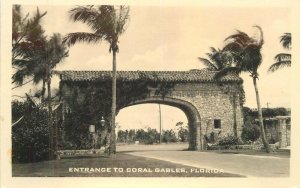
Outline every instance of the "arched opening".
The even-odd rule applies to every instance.
[[[188,127],[188,121],[186,116],[183,111],[175,107],[162,104],[146,103],[144,104],[133,105],[122,109],[118,114],[116,118],[116,123],[117,151],[123,151],[135,149],[156,150],[186,150],[188,147],[189,134]]]
[[[131,103],[120,109],[121,110],[127,107],[143,104],[159,104],[171,106],[179,109],[185,114],[188,125],[189,137],[189,144],[188,149],[191,150],[200,150],[202,149],[201,145],[201,133],[200,120],[200,116],[196,108],[190,103],[189,102],[177,99],[164,97],[166,98],[158,97],[151,97],[142,100],[138,100]],[[127,117],[130,118],[130,116]]]

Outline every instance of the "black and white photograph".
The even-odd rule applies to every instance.
[[[300,6],[299,1],[231,1],[227,3],[203,1],[172,2],[128,1],[74,1],[11,1],[1,2],[1,158],[1,187],[40,187],[43,181],[48,182],[46,186],[65,187],[124,187],[127,180],[134,186],[147,187],[156,182],[158,187],[169,186],[173,180],[173,187],[196,187],[200,185],[211,187],[300,187],[300,183],[295,177],[299,176],[299,126],[297,90],[300,81],[297,71],[298,30],[296,20]]]

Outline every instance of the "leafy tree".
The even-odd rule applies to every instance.
[[[144,141],[146,138],[146,132],[142,129],[138,129],[136,132],[136,141],[143,142],[144,142]]]
[[[12,13],[13,17],[12,24],[12,64],[14,69],[16,70],[12,77],[13,81],[11,82],[17,84],[13,89],[33,81],[37,84],[42,80],[42,74],[37,73],[35,69],[39,62],[37,61],[35,56],[38,55],[45,46],[46,42],[46,38],[44,35],[44,31],[40,23],[41,19],[45,16],[47,12],[41,14],[38,8],[36,12],[32,18],[29,18],[29,14],[23,17],[21,5],[13,5]],[[43,93],[45,86],[44,81],[43,83]],[[25,80],[27,80],[30,79],[24,83]]]
[[[163,142],[167,142],[165,143],[172,142],[177,142],[177,138],[175,132],[172,130],[164,130],[163,133],[163,139],[162,137]]]
[[[273,72],[281,68],[286,67],[290,67],[291,65],[291,54],[289,53],[280,53],[275,56],[275,60],[276,62],[270,66],[269,70],[267,71],[272,72]],[[283,48],[290,50],[291,48],[291,33],[284,33],[284,35],[282,35],[280,41],[282,44]]]
[[[130,129],[132,130],[129,130],[128,135],[129,142],[131,142],[135,141],[136,134],[134,129]]]
[[[155,129],[148,128],[147,133],[147,139],[146,144],[151,144],[160,142],[159,141],[159,132]]]
[[[64,42],[70,46],[75,44],[78,42],[96,43],[105,40],[109,45],[109,52],[112,52],[113,58],[112,62],[113,66],[112,85],[112,90],[111,129],[111,140],[110,153],[116,154],[115,126],[116,100],[116,55],[119,51],[119,37],[125,32],[129,17],[129,7],[123,6],[110,6],[104,5],[98,6],[91,5],[87,6],[79,6],[70,10],[70,18],[75,22],[81,22],[88,25],[93,32],[84,32],[70,33],[64,38]]]
[[[135,137],[136,141],[138,141],[145,144],[153,144],[158,142],[159,140],[159,134],[156,129],[154,129],[148,128],[147,131],[143,130],[144,129],[139,129],[136,131],[136,135]]]
[[[243,107],[243,116],[244,122],[249,121],[247,120],[252,120],[252,110],[248,107]]]
[[[243,32],[238,30],[236,34],[231,35],[224,40],[227,42],[222,50],[232,53],[235,61],[235,65],[230,67],[225,68],[217,74],[217,77],[221,77],[229,72],[233,72],[238,73],[245,72],[249,73],[252,78],[255,91],[258,111],[259,123],[261,130],[262,135],[262,140],[267,153],[271,152],[270,151],[270,147],[266,139],[266,135],[265,134],[261,107],[259,93],[257,85],[257,80],[259,76],[258,69],[262,62],[261,50],[263,46],[264,42],[263,32],[260,26],[253,26],[258,29],[260,33],[260,39],[256,39]]]
[[[53,128],[52,107],[51,100],[52,102],[51,89],[51,78],[53,74],[53,70],[64,58],[68,56],[68,52],[66,46],[62,42],[60,34],[53,34],[48,41],[44,35],[44,31],[40,24],[41,18],[47,13],[40,14],[39,8],[33,18],[29,19],[27,14],[24,19],[21,12],[21,6],[16,5],[13,6],[12,45],[12,64],[17,70],[13,76],[13,82],[20,86],[24,85],[23,81],[26,78],[31,77],[35,84],[43,80],[42,97],[42,101],[46,89],[45,86],[47,82],[48,99],[47,100],[48,106],[49,150],[49,158],[53,158],[54,143],[53,136]]]
[[[189,140],[189,133],[187,129],[185,127],[184,129],[180,129],[178,132],[178,136],[181,142],[185,142]]]
[[[177,122],[176,125],[177,129],[178,127],[178,136],[181,141],[184,142],[188,141],[189,137],[189,133],[187,128],[184,126],[183,122],[179,121],[181,122]]]
[[[269,117],[283,116],[287,116],[288,115],[288,111],[284,108],[280,107],[281,108],[262,108],[262,114],[264,118]],[[257,110],[253,110],[247,107],[243,107],[244,122],[256,120],[254,119],[258,117],[258,112]]]
[[[124,130],[119,130],[118,133],[118,137],[117,141],[120,142],[124,143],[128,142],[128,130],[122,131]]]

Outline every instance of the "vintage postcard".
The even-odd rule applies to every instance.
[[[47,1],[11,1],[1,2],[1,178],[1,187],[90,187],[148,187],[152,186],[165,187],[199,186],[212,187],[300,187],[299,177],[299,119],[298,115],[299,67],[296,63],[299,57],[299,26],[298,22],[300,5],[299,1],[228,1],[224,3],[217,1],[162,2],[158,1],[77,1],[73,2]]]

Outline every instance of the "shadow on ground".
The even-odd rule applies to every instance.
[[[205,169],[190,167],[192,166],[181,165],[165,161],[130,155],[123,152],[117,153],[116,158],[111,158],[104,156],[79,156],[60,159],[62,160],[45,161],[41,162],[24,164],[12,164],[12,173],[13,177],[85,177],[242,177],[240,175],[217,171],[213,171],[212,169]],[[114,168],[119,170],[115,171],[114,172]]]

